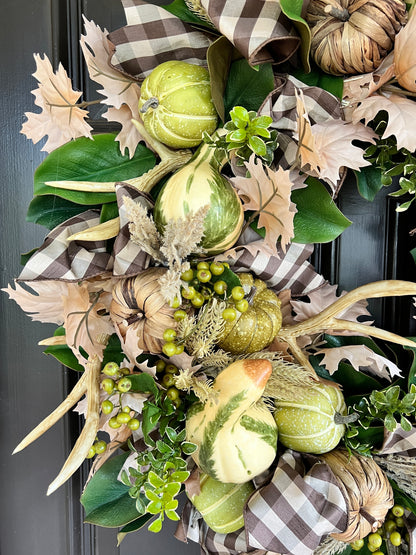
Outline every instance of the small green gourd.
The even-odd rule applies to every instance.
[[[305,388],[299,388],[298,394],[294,400],[282,401],[276,401],[276,409],[274,416],[279,432],[279,441],[285,446],[296,451],[320,454],[330,451],[336,447],[345,433],[345,424],[337,422],[337,415],[344,416],[348,413],[343,395],[337,387],[323,383]]]
[[[241,484],[227,483],[223,483],[210,477],[206,474],[202,474],[200,478],[200,494],[192,496],[191,501],[196,508],[201,514],[207,525],[214,531],[218,533],[225,534],[233,532],[243,527],[244,523],[243,511],[245,503],[255,488],[251,481]]]
[[[160,192],[156,200],[153,215],[156,225],[161,233],[168,220],[184,219],[187,214],[196,212],[207,205],[209,209],[204,221],[204,236],[200,245],[211,255],[223,252],[231,247],[236,242],[240,235],[244,221],[244,213],[241,201],[231,183],[219,172],[227,159],[213,146],[202,144],[191,160],[171,176]]]

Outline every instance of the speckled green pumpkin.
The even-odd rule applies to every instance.
[[[147,78],[143,81],[139,103],[139,108],[142,112],[142,117],[145,128],[151,135],[163,143],[174,148],[191,148],[201,143],[204,131],[210,134],[214,132],[217,125],[217,114],[212,101],[209,74],[206,68],[180,61],[168,61],[157,66]]]
[[[281,328],[282,320],[282,316],[280,308],[281,302],[277,296],[272,290],[268,289],[266,283],[259,279],[255,279],[250,273],[240,273],[239,277],[246,294],[250,296],[250,292],[255,293],[251,295],[249,309],[243,313],[237,312],[237,317],[234,321],[226,323],[224,332],[219,342],[219,346],[223,349],[233,354],[240,354],[257,352],[269,346]]]
[[[333,386],[321,383],[315,386],[304,388],[300,391],[296,401],[276,401],[276,409],[274,417],[278,427],[279,440],[283,445],[296,451],[320,454],[330,451],[336,447],[345,433],[345,425],[336,423],[334,418],[337,413],[344,416],[347,414],[347,408],[341,391]]]
[[[199,495],[195,495],[190,499],[194,505],[201,514],[204,520],[209,527],[216,532],[223,534],[234,532],[244,526],[243,510],[245,503],[255,488],[251,481],[241,484],[223,483],[210,477],[206,474],[202,474],[200,478],[200,486],[201,490]]]

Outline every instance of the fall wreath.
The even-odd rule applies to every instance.
[[[21,131],[35,143],[47,136],[42,149],[48,153],[34,174],[34,195],[27,218],[50,229],[43,244],[24,257],[24,267],[15,284],[4,290],[35,320],[57,324],[55,335],[40,342],[63,364],[81,375],[67,399],[16,446],[17,453],[46,431],[73,407],[86,418],[83,430],[48,493],[55,491],[89,458],[94,460],[81,500],[87,522],[120,529],[120,539],[147,524],[150,532],[160,532],[165,518],[178,521],[177,538],[199,542],[205,554],[272,553],[289,554],[416,553],[414,538],[416,510],[416,385],[413,340],[374,326],[365,299],[387,296],[416,296],[416,283],[392,280],[367,284],[341,295],[309,263],[314,244],[334,241],[351,223],[336,206],[347,170],[355,174],[360,195],[370,202],[384,186],[393,197],[403,197],[397,211],[413,210],[416,185],[416,136],[408,122],[416,116],[416,11],[401,0],[265,0],[179,0],[162,7],[138,0],[122,0],[128,25],[110,33],[85,18],[81,46],[90,78],[99,84],[105,119],[118,125],[117,133],[96,133],[81,92],[74,91],[64,67],[55,70],[46,56],[35,55],[37,88],[33,92],[39,112],[29,113]],[[181,515],[177,511],[179,494],[185,490],[188,500]]]

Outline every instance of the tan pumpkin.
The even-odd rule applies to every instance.
[[[146,352],[157,353],[162,352],[163,340],[163,333],[166,328],[176,328],[176,322],[173,316],[175,311],[168,304],[162,294],[159,280],[167,270],[165,268],[153,267],[142,272],[136,276],[123,279],[117,282],[112,292],[113,298],[110,308],[110,315],[113,322],[118,328],[124,338],[127,331],[132,325],[136,331],[139,348]]]
[[[237,312],[237,318],[231,322],[226,322],[223,334],[218,344],[222,349],[233,354],[253,353],[261,350],[269,346],[280,330],[282,322],[282,316],[280,308],[281,302],[277,296],[272,290],[268,289],[266,283],[259,279],[255,278],[249,273],[238,273],[241,284],[244,289],[250,305],[247,311],[242,313]]]
[[[360,74],[374,71],[393,47],[395,37],[405,23],[407,18],[406,6],[404,0],[311,0],[309,4],[306,19],[311,29],[311,55],[317,65],[325,72],[336,75],[353,74]]]

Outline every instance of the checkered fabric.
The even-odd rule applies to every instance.
[[[281,457],[269,483],[254,492],[247,503],[244,513],[245,528],[230,534],[217,534],[207,527],[197,511],[189,504],[185,507],[176,536],[180,539],[187,538],[201,543],[201,551],[207,555],[237,555],[243,553],[266,555],[266,552],[295,555],[310,555],[329,533],[345,531],[347,524],[347,505],[336,479],[327,465],[315,457],[287,450]]]
[[[206,52],[211,42],[210,38],[205,34],[184,23],[178,18],[161,7],[139,0],[122,0],[127,22],[127,26],[110,33],[108,37],[115,46],[116,51],[111,61],[115,67],[135,77],[139,80],[143,80],[157,65],[170,60],[179,60],[198,65],[206,65]]]
[[[380,455],[397,454],[404,454],[412,457],[416,457],[416,428],[412,428],[408,433],[399,427],[393,432],[388,432],[385,437],[383,444],[379,452]]]
[[[72,235],[100,224],[100,212],[96,210],[88,210],[68,220],[54,228],[47,236],[43,244],[29,260],[20,275],[18,281],[52,280],[75,281],[92,278],[111,270],[113,265],[112,255],[106,252],[106,241],[87,242],[66,240]]]
[[[120,231],[115,241],[113,250],[114,254],[114,261],[113,274],[116,276],[127,277],[136,275],[145,269],[150,265],[151,258],[136,244],[130,240],[130,234],[128,226],[129,222],[124,204],[124,198],[127,197],[134,200],[149,209],[153,207],[153,202],[147,194],[139,191],[125,183],[116,184],[116,192],[120,221]]]

